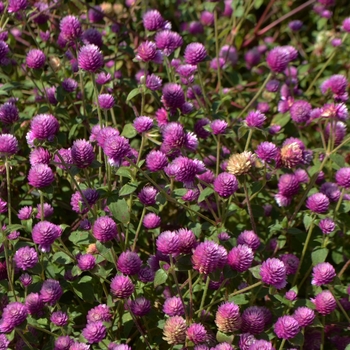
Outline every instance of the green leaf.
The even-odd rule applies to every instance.
[[[255,9],[259,9],[263,3],[265,1],[263,0],[256,0],[254,3],[254,7]]]
[[[115,202],[108,204],[108,206],[114,218],[121,222],[125,224],[129,223],[130,219],[129,207],[125,199],[121,199],[116,202]]]
[[[307,214],[305,214],[303,220],[304,225],[306,230],[308,230],[308,229],[310,226],[312,222],[312,218],[311,215]]]
[[[216,335],[216,338],[219,343],[227,342],[226,343],[232,344],[234,337],[233,335],[228,335],[219,331],[218,331]]]
[[[137,188],[139,184],[139,182],[134,182],[136,183],[132,183],[126,184],[121,188],[119,192],[119,196],[125,196],[130,194],[134,192]]]
[[[130,92],[127,97],[126,102],[130,101],[132,99],[136,96],[141,93],[140,89],[138,87],[134,89],[130,91]]]
[[[238,137],[239,139],[243,137],[248,131],[248,127],[244,125],[243,124],[240,128],[239,126],[238,133]]]
[[[58,252],[53,255],[52,260],[58,264],[62,265],[66,265],[73,262],[72,258],[70,256],[63,252]]]
[[[129,168],[125,167],[120,167],[117,171],[117,175],[131,179],[132,179],[131,172],[131,170]]]
[[[302,333],[300,331],[294,338],[289,340],[293,345],[299,346],[303,344],[304,342],[304,337]]]
[[[272,125],[276,124],[282,126],[280,127],[284,127],[290,120],[290,114],[288,113],[286,114],[277,114],[272,120],[271,125]]]
[[[242,17],[244,14],[244,6],[240,5],[242,6],[238,6],[234,12],[234,16],[240,18],[238,17]]]
[[[26,228],[22,225],[18,224],[11,224],[13,225],[8,225],[6,228],[5,232],[8,233],[15,232],[13,231],[24,229]]]
[[[231,301],[235,303],[237,305],[243,305],[249,303],[249,300],[246,299],[246,294],[240,294],[229,298],[229,301]]]
[[[287,233],[295,235],[301,234],[305,234],[305,232],[297,228],[289,228],[287,231]]]
[[[94,293],[94,289],[92,286],[91,280],[87,282],[74,281],[73,283],[72,283],[75,294],[85,302],[89,303],[93,303],[95,300]]]
[[[86,245],[90,243],[89,236],[89,232],[85,231],[73,231],[69,236],[69,240],[76,245],[82,245],[86,244]]]
[[[312,252],[311,256],[313,265],[318,265],[316,264],[322,263],[326,260],[329,250],[326,248],[320,248],[322,249],[317,249],[317,250]]]
[[[261,265],[256,265],[258,266],[255,266],[251,268],[249,268],[249,270],[255,278],[259,279],[260,280],[261,278],[260,273]]]
[[[206,198],[213,193],[214,193],[214,190],[212,188],[208,187],[206,187],[200,194],[199,199],[198,197],[198,202],[201,202],[205,200],[205,198]]]
[[[157,270],[157,271],[155,275],[154,282],[154,287],[156,287],[163,284],[167,281],[168,276],[166,272],[162,269]]]
[[[335,154],[337,153],[330,155],[330,159],[337,165],[336,170],[345,166],[345,161],[344,157],[339,154]]]
[[[134,127],[131,123],[129,123],[125,125],[121,134],[123,136],[127,138],[132,138],[136,136],[137,134],[137,133]]]
[[[192,270],[193,266],[191,261],[191,257],[188,255],[184,255],[186,256],[182,256],[176,263],[176,269],[179,271],[187,271]]]
[[[204,8],[205,10],[210,12],[213,13],[215,8],[217,4],[217,3],[208,2],[204,2]]]

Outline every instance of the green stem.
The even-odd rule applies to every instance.
[[[198,76],[202,92],[202,94],[206,103],[206,111],[209,115],[210,112],[211,104],[209,100],[205,91],[205,89],[202,77],[201,72],[198,65]]]
[[[146,207],[143,207],[143,208],[140,220],[139,219],[139,223],[136,231],[135,236],[134,242],[132,247],[132,251],[135,251],[136,247],[136,245],[139,233],[141,229],[143,220],[146,212]]]
[[[216,163],[216,176],[218,176],[220,167],[220,135],[218,135],[217,138],[217,146]]]
[[[44,221],[44,195],[42,191],[40,190],[39,189],[40,197],[40,205],[41,211],[40,220],[43,221]]]
[[[215,40],[216,55],[217,63],[217,70],[218,86],[218,90],[221,91],[221,79],[220,64],[219,49],[218,30],[218,19],[217,10],[215,7],[214,14],[214,22]]]
[[[203,277],[199,276],[198,277],[194,283],[192,285],[192,289],[199,283],[202,278]],[[191,293],[190,292],[189,288],[188,291],[187,289],[183,295],[183,299],[184,298],[188,295],[187,294]]]
[[[10,173],[10,168],[8,158],[9,157],[5,156],[5,160],[6,176],[7,194],[7,199],[8,217],[8,224],[10,225],[12,224],[11,215],[11,208],[12,210],[11,201],[11,192]]]
[[[188,270],[189,289],[189,299],[190,297],[189,306],[189,319],[190,323],[192,322],[193,312],[193,291],[192,278],[192,274],[191,270]]]
[[[145,144],[145,136],[143,132],[142,135],[141,144],[138,155],[137,162],[136,164],[139,164],[140,161],[142,156],[142,152]]]
[[[333,296],[339,308],[345,317],[348,323],[350,323],[350,318],[346,312],[342,305],[339,301],[337,297],[335,295],[333,287],[329,285],[329,289]]]
[[[336,218],[337,213],[343,200],[343,198],[345,194],[345,188],[343,188],[341,192],[341,194],[339,198],[335,209],[334,208],[333,219],[334,221]]]
[[[247,150],[250,144],[251,138],[253,133],[253,129],[251,128],[249,128],[248,136],[245,146],[244,151],[248,151]]]
[[[257,235],[257,229],[253,215],[253,214],[249,198],[249,195],[246,184],[246,177],[244,177],[243,188],[244,186],[244,191],[246,199],[247,206],[248,212],[250,218],[252,229]]]
[[[283,339],[280,345],[279,350],[283,350],[286,340],[287,339]]]
[[[203,292],[201,301],[199,310],[198,311],[199,315],[203,309],[205,300],[207,295],[207,292],[209,287],[210,279],[209,275],[208,274],[207,277],[205,287]]]

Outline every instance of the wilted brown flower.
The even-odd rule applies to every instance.
[[[231,155],[228,161],[227,170],[230,173],[236,176],[238,175],[242,175],[248,173],[255,162],[255,155],[251,153],[253,152],[248,151],[244,151],[244,152],[237,154],[235,154]]]

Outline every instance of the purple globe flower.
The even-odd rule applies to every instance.
[[[18,142],[16,138],[13,135],[9,134],[1,134],[0,137],[0,157],[5,157],[13,155],[17,153],[18,151]]]
[[[1,60],[6,59],[6,57],[9,51],[10,51],[8,46],[7,43],[6,43],[2,40],[0,40],[0,61],[3,61]]]
[[[107,329],[101,321],[95,321],[97,322],[92,322],[87,324],[85,328],[82,330],[82,334],[87,341],[92,344],[94,343],[98,343],[104,339],[106,337],[107,333]]]
[[[87,322],[89,323],[99,321],[107,322],[111,322],[112,320],[112,315],[109,308],[106,304],[101,304],[97,306],[89,310],[89,311],[87,315]]]
[[[335,298],[329,290],[325,290],[318,294],[317,294],[315,298],[310,300],[314,302],[316,310],[322,315],[327,315],[334,311],[335,310],[337,306]]]
[[[106,84],[111,81],[111,75],[109,73],[101,72],[96,76],[96,83],[100,85],[102,85]]]
[[[10,333],[14,328],[18,326],[25,321],[28,315],[28,311],[26,306],[19,302],[11,302],[5,307],[3,311],[2,316],[0,323],[0,331],[3,333]]]
[[[41,312],[44,306],[44,303],[39,293],[30,293],[26,298],[25,305],[27,309],[29,314],[33,315],[37,314]]]
[[[256,340],[249,348],[248,350],[274,350],[276,349],[272,346],[271,342],[264,340]]]
[[[31,276],[27,273],[22,274],[19,278],[19,280],[25,288],[32,284],[33,280],[32,276]]]
[[[242,232],[241,232],[239,236],[237,238],[237,244],[242,245],[246,245],[252,249],[254,251],[255,251],[259,248],[260,244],[260,240],[259,237],[252,231],[246,230]]]
[[[128,276],[118,275],[116,275],[112,280],[110,286],[112,295],[116,297],[117,298],[122,299],[129,298],[132,294],[134,291],[134,286],[132,282]]]
[[[180,240],[180,253],[187,254],[191,253],[193,248],[197,245],[197,241],[196,237],[192,231],[185,228],[182,228],[177,231],[178,236]]]
[[[189,33],[195,36],[196,35],[203,34],[204,32],[204,28],[202,24],[198,21],[194,21],[190,22],[187,29],[188,29]]]
[[[183,316],[185,313],[184,306],[180,298],[178,297],[170,297],[165,300],[163,307],[163,311],[166,315],[171,316]]]
[[[150,267],[146,266],[143,267],[142,266],[139,272],[138,277],[141,282],[146,283],[153,282],[155,277],[155,273]]]
[[[179,253],[180,249],[180,240],[178,235],[177,232],[171,231],[163,231],[158,237],[156,241],[157,250],[162,253],[167,255]]]
[[[78,56],[78,64],[79,68],[91,73],[95,73],[98,70],[103,67],[104,61],[103,56],[98,46],[97,46],[93,44],[87,44],[89,45],[84,45],[80,50]]]
[[[19,112],[17,108],[14,103],[8,102],[7,102],[0,106],[0,121],[5,124],[13,124],[13,123],[18,121],[19,119]]]
[[[34,243],[39,244],[39,248],[43,249],[45,251],[49,251],[50,249],[51,244],[59,237],[60,237],[62,233],[62,229],[58,226],[47,221],[41,221],[34,226],[32,230],[32,238]]]
[[[101,34],[97,29],[93,28],[87,28],[89,29],[85,30],[82,36],[82,40],[85,45],[93,44],[94,45],[101,49],[103,45],[102,35]]]
[[[130,302],[129,305],[131,311],[134,315],[142,317],[143,316],[147,315],[151,310],[151,302],[142,296],[141,296]]]
[[[74,141],[71,151],[72,158],[74,162],[77,166],[79,168],[85,168],[89,167],[95,158],[95,156],[92,145],[87,141],[83,139],[78,140]]]
[[[103,243],[104,243],[111,240],[115,238],[117,238],[118,234],[117,224],[110,218],[105,216],[103,217],[99,217],[95,222],[92,229],[93,236],[98,240]]]
[[[155,91],[161,89],[162,85],[162,79],[158,76],[154,74],[150,74],[152,75],[147,75],[145,84],[147,88],[153,91]]]
[[[299,323],[298,323],[296,319],[291,316],[282,316],[281,318],[280,316],[274,326],[274,331],[276,334],[278,338],[285,339],[291,339],[295,337],[300,331]]]
[[[27,246],[25,247],[19,248],[16,252],[13,259],[15,261],[16,267],[21,269],[25,271],[25,270],[33,268],[38,262],[38,256],[36,250],[33,248]]]
[[[262,282],[271,285],[277,289],[280,289],[285,287],[287,283],[287,279],[286,270],[284,263],[280,260],[276,258],[270,258],[262,263],[260,271],[260,275],[262,279]]]
[[[227,261],[227,252],[225,248],[212,241],[206,241],[201,243],[197,246],[193,252],[192,258],[192,262],[193,268],[203,274],[209,274],[214,271],[218,268],[223,268]]]
[[[82,30],[81,25],[79,21],[75,16],[70,15],[63,17],[60,23],[60,35],[67,41],[74,41],[80,37],[82,33]]]
[[[333,220],[329,218],[327,218],[320,220],[319,225],[319,226],[323,234],[329,234],[334,231],[336,226]]]
[[[219,56],[225,60],[225,62],[229,62],[232,66],[236,65],[238,61],[238,56],[237,51],[233,46],[225,45],[220,49],[220,51]]]
[[[187,332],[187,338],[195,344],[205,343],[207,340],[208,336],[207,331],[203,325],[202,324],[194,323],[188,327],[186,334]]]
[[[335,183],[327,182],[323,184],[322,184],[320,188],[320,192],[324,194],[329,198],[330,202],[336,202],[339,200],[341,193],[341,192],[338,187]]]
[[[158,49],[162,50],[163,54],[167,56],[171,55],[177,48],[181,47],[183,43],[183,39],[182,38],[178,33],[168,30],[163,30],[165,31],[158,32],[155,37],[155,42]]]
[[[207,56],[207,52],[203,44],[196,42],[195,43],[191,43],[187,45],[184,53],[184,58],[186,63],[189,64],[196,65],[205,60]]]
[[[322,285],[331,283],[334,278],[335,276],[336,278],[336,273],[334,268],[330,263],[326,262],[322,263],[320,263],[313,267],[313,278],[311,283],[314,285],[318,286],[322,286]]]
[[[26,57],[26,63],[28,67],[34,69],[38,69],[43,68],[44,64],[45,66],[46,57],[44,53],[41,50],[37,49],[33,49],[29,51]]]
[[[217,310],[215,318],[215,322],[217,326],[219,331],[225,333],[230,333],[240,329],[242,323],[242,319],[239,311],[239,306],[232,302],[226,302],[219,306],[218,310]]]
[[[292,197],[296,195],[299,192],[300,188],[300,184],[297,178],[294,174],[283,174],[280,178],[278,184],[279,193],[284,196],[288,197]]]
[[[143,221],[143,226],[148,229],[153,229],[159,227],[161,224],[161,218],[157,215],[154,213],[149,213],[145,215]]]
[[[33,149],[30,154],[29,157],[30,164],[33,166],[40,163],[49,165],[48,164],[50,163],[51,156],[48,150],[47,150],[43,148],[40,147]]]
[[[238,182],[235,176],[229,173],[225,172],[220,174],[219,174],[215,180],[214,181],[214,190],[222,197],[226,198],[230,196],[237,191],[238,187]]]
[[[162,170],[167,166],[168,162],[166,155],[162,152],[160,151],[152,150],[146,157],[146,166],[148,170],[152,172],[156,172]]]
[[[141,133],[149,131],[153,126],[153,119],[149,117],[145,116],[142,116],[138,117],[134,120],[133,125],[135,129],[138,133]]]
[[[228,124],[228,123],[223,120],[217,119],[212,122],[211,123],[211,128],[213,132],[214,135],[217,135],[224,134],[227,128]]]
[[[248,333],[244,333],[240,335],[239,346],[241,350],[249,350],[251,345],[255,343],[256,341],[255,337],[252,334]],[[263,350],[265,350],[264,348]]]
[[[268,163],[272,161],[273,160],[275,160],[278,153],[278,149],[274,143],[265,141],[265,142],[260,143],[255,152],[258,157],[263,161],[264,161]]]
[[[100,22],[103,20],[104,16],[103,10],[102,10],[101,6],[97,5],[92,8],[89,9],[88,14],[88,18],[90,22],[95,23]]]
[[[266,85],[266,90],[269,92],[277,92],[279,88],[280,84],[280,82],[278,80],[274,79],[270,80]]]
[[[333,97],[337,100],[346,101],[348,97],[347,91],[348,83],[347,79],[344,75],[338,74],[334,75],[333,75],[328,79],[323,82],[320,87],[322,94],[326,95],[329,90],[333,93]]]
[[[163,28],[166,23],[162,16],[158,10],[149,10],[143,14],[143,24],[146,30],[151,31],[156,31]]]
[[[250,69],[255,66],[257,66],[260,62],[261,58],[261,54],[257,48],[256,47],[252,49],[247,51],[244,56],[244,59],[246,63],[247,68]]]
[[[291,30],[295,32],[299,31],[302,27],[303,26],[303,22],[299,20],[294,20],[290,22],[289,21],[288,25]]]
[[[69,317],[68,314],[62,311],[55,311],[57,312],[53,312],[50,317],[50,321],[57,326],[62,327],[68,324]]]
[[[331,129],[331,124],[333,123],[328,123],[324,131],[325,141],[328,142],[331,133],[331,131],[334,139],[334,145],[337,146],[341,144],[341,143],[344,139],[347,133],[347,128],[346,124],[340,121],[336,121],[332,126],[332,132]]]
[[[101,109],[107,110],[113,108],[115,103],[114,97],[110,94],[106,93],[104,94],[100,94],[98,97],[98,103]]]
[[[139,273],[142,263],[142,262],[137,253],[129,251],[125,251],[127,252],[122,252],[119,257],[117,263],[117,267],[119,271],[126,275],[134,275]]]
[[[59,124],[57,120],[53,115],[47,114],[41,114],[37,115],[32,119],[31,124],[30,130],[34,139],[52,141],[56,133],[58,132],[59,128]]]
[[[115,135],[106,138],[103,148],[104,153],[109,157],[109,160],[112,166],[119,166],[121,163],[124,157],[128,156],[128,155],[131,151],[131,146],[130,148],[129,140],[123,137],[124,136]]]
[[[310,118],[310,114],[312,110],[312,106],[309,102],[302,100],[298,100],[300,101],[295,101],[291,107],[290,110],[291,119],[297,123],[307,123]]]
[[[320,214],[326,213],[328,210],[330,202],[328,198],[325,194],[321,193],[315,193],[307,198],[306,205],[306,207],[312,211],[313,212]]]
[[[70,78],[67,78],[62,82],[62,86],[64,90],[68,92],[72,92],[76,90],[78,86],[78,84],[74,79]]]
[[[140,61],[147,62],[153,61],[156,60],[157,56],[157,48],[155,43],[151,41],[146,41],[144,42],[143,42],[138,46],[137,51],[136,59]]]
[[[251,111],[247,116],[245,121],[247,126],[253,128],[261,128],[263,125],[266,119],[266,117],[264,114],[257,110],[253,111]]]
[[[144,186],[140,192],[139,191],[138,197],[141,203],[145,205],[146,206],[150,206],[155,204],[156,202],[156,198],[158,194],[158,191],[152,186]]]
[[[181,108],[182,106],[185,102],[185,97],[184,92],[181,86],[177,84],[173,83],[168,83],[164,85],[162,92],[163,93],[162,97],[162,101],[166,108],[172,109]]]
[[[76,192],[72,195],[70,205],[71,203],[72,208],[75,212],[83,214],[88,212],[89,211],[89,207],[91,207],[97,202],[99,198],[99,194],[96,190],[92,189],[86,189],[81,191],[84,197],[84,199],[79,191]]]
[[[119,134],[120,134],[118,130],[112,127],[103,127],[101,130],[98,125],[97,131],[96,129],[95,139],[100,147],[104,148],[105,142],[108,137],[115,136],[119,136]]]
[[[288,275],[292,275],[296,273],[300,262],[299,258],[297,257],[293,254],[283,254],[280,258],[280,260],[284,263],[286,270],[286,274]]]
[[[76,342],[73,341],[69,349],[70,350],[88,350],[90,349],[90,345],[84,343]]]
[[[71,148],[67,149],[61,148],[63,149],[59,149],[57,152],[60,156],[60,157],[56,154],[55,153],[54,161],[56,166],[64,170],[68,170],[73,164],[73,161],[71,153]]]
[[[294,301],[297,299],[297,293],[295,291],[291,290],[290,290],[285,293],[285,297],[287,300]]]
[[[73,344],[73,340],[68,336],[59,336],[55,341],[54,350],[69,350],[71,345]]]
[[[131,347],[125,344],[120,344],[110,343],[108,346],[108,350],[132,350]]]
[[[289,62],[290,62],[290,55],[288,50],[284,47],[277,46],[269,52],[267,56],[266,61],[269,67],[273,72],[280,73],[284,71],[287,67]]]
[[[32,186],[40,189],[49,186],[55,180],[54,175],[51,168],[48,165],[40,163],[31,167],[29,171],[28,178],[28,183]]]
[[[346,189],[350,188],[350,167],[344,167],[346,168],[342,168],[337,171],[335,177],[336,182],[340,187],[344,187]]]
[[[307,307],[298,307],[294,312],[293,316],[299,324],[300,327],[304,327],[308,326],[312,324],[314,319],[315,319],[315,312],[311,309]]]
[[[246,245],[237,245],[239,246],[233,248],[229,253],[227,257],[227,262],[230,267],[234,270],[238,271],[239,272],[243,272],[249,269],[250,268],[254,258],[254,254],[251,248]]]
[[[343,30],[349,33],[350,33],[350,17],[349,17],[345,19],[344,18],[342,25]]]
[[[257,306],[251,306],[246,309],[242,314],[242,322],[241,331],[247,333],[253,334],[255,335],[259,334],[263,332],[267,321],[265,315],[264,311],[261,307]]]
[[[77,259],[77,264],[81,271],[88,271],[93,269],[95,267],[96,263],[96,258],[91,254],[81,254]]]
[[[45,280],[40,291],[40,296],[43,302],[50,304],[48,305],[53,305],[59,300],[63,293],[63,289],[60,285],[59,281],[51,279],[46,279],[48,280]]]

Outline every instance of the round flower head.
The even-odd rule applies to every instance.
[[[333,220],[329,218],[327,218],[320,220],[319,225],[319,226],[323,234],[329,234],[335,230],[335,224]]]
[[[82,330],[82,334],[86,340],[90,343],[98,343],[104,339],[106,337],[107,333],[107,329],[101,321],[95,321],[97,322],[92,322],[87,324],[85,328]]]
[[[191,253],[193,248],[196,246],[197,241],[196,237],[192,231],[185,228],[182,228],[177,231],[178,236],[180,240],[180,253],[187,254]]]
[[[278,149],[277,149],[276,145],[271,142],[268,142],[266,141],[259,144],[255,152],[258,157],[263,161],[268,163],[275,159],[278,153]]]
[[[309,119],[312,108],[309,102],[302,100],[298,100],[300,101],[295,101],[291,107],[290,110],[291,119],[295,121],[297,123],[306,123]]]
[[[278,338],[285,339],[291,339],[295,337],[300,331],[299,323],[298,323],[296,319],[291,316],[282,316],[281,318],[280,316],[274,326],[274,331],[276,334]]]
[[[350,33],[350,17],[349,17],[345,19],[344,18],[342,25],[343,30],[349,33]]]
[[[28,67],[34,69],[38,69],[43,68],[44,64],[45,66],[46,57],[44,53],[41,50],[37,49],[33,49],[29,51],[26,57],[26,63]]]
[[[166,23],[162,16],[158,10],[149,10],[143,14],[143,24],[146,30],[151,31],[156,31],[163,28]]]
[[[235,176],[229,173],[224,172],[224,173],[219,174],[215,180],[214,181],[214,190],[222,197],[226,198],[230,196],[237,191],[238,187],[238,182]]]
[[[263,283],[270,285],[278,289],[284,288],[287,283],[286,267],[282,261],[276,258],[270,258],[262,263],[260,271],[260,275]]]
[[[229,62],[232,66],[236,65],[238,61],[238,56],[237,51],[233,46],[225,45],[220,49],[220,51],[219,56],[225,60],[225,62]]]
[[[230,267],[234,270],[238,271],[239,272],[243,272],[249,269],[250,268],[254,258],[254,256],[253,252],[251,248],[245,245],[237,245],[239,246],[233,248],[229,253],[227,258],[227,262]]]
[[[210,123],[212,124],[210,125],[214,135],[217,135],[224,134],[227,128],[228,124],[228,123],[223,120],[217,119]]]
[[[330,202],[336,202],[339,200],[341,193],[338,187],[335,183],[327,182],[323,184],[322,184],[320,188],[320,192],[324,194],[329,198]]]
[[[336,173],[335,178],[336,182],[340,187],[344,187],[345,189],[349,189],[350,187],[350,167],[346,167],[344,168],[340,168]]]
[[[68,336],[59,336],[55,341],[54,350],[69,350],[71,345],[73,344],[73,340]]]
[[[257,340],[247,349],[250,350],[274,350],[276,349],[272,346],[271,342],[264,340]]]
[[[96,190],[92,189],[84,189],[86,190],[81,190],[82,194],[78,191],[76,192],[72,195],[70,205],[71,203],[72,208],[75,212],[83,214],[88,212],[89,211],[89,207],[91,207],[97,202],[99,198],[99,194]],[[84,199],[82,196],[83,193]]]
[[[157,57],[157,52],[158,54],[157,48],[155,43],[151,41],[147,41],[143,42],[138,46],[137,51],[136,59],[140,61],[147,62],[154,61]]]
[[[202,24],[198,21],[191,21],[187,27],[188,32],[193,35],[195,36],[196,35],[203,34],[204,32],[204,28]]]
[[[208,337],[207,332],[205,328],[202,324],[192,323],[188,328],[186,334],[187,332],[187,338],[195,344],[205,343]]]
[[[255,337],[252,334],[248,333],[244,333],[240,335],[239,346],[240,349],[243,350],[249,350],[251,345],[255,343],[256,341]]]
[[[347,128],[346,124],[340,121],[336,121],[332,126],[332,132],[331,129],[331,123],[328,123],[324,131],[325,141],[328,142],[330,135],[331,131],[334,139],[334,145],[337,146],[343,141],[347,133]]]
[[[66,149],[62,148],[57,151],[58,154],[55,154],[54,161],[56,166],[64,170],[66,170],[70,168],[73,163],[73,161],[71,153],[71,149]],[[59,153],[59,157],[58,155]]]
[[[253,128],[253,127],[257,128],[261,128],[263,125],[266,119],[266,116],[262,113],[260,111],[256,110],[257,111],[251,111],[247,116],[245,121],[247,126]]]
[[[168,83],[164,85],[162,92],[163,93],[162,97],[162,101],[166,108],[172,109],[181,108],[182,106],[185,102],[185,97],[184,92],[181,86],[177,84],[173,83]]]
[[[13,103],[7,102],[0,106],[0,122],[4,123],[5,124],[13,124],[13,123],[18,121],[19,119],[19,112],[17,108]]]
[[[30,164],[33,166],[40,163],[49,165],[51,157],[50,153],[46,149],[39,147],[37,148],[33,149],[30,154],[29,157]]]
[[[239,236],[237,238],[237,244],[242,245],[246,245],[252,249],[254,251],[255,251],[259,248],[260,244],[260,240],[259,237],[252,231],[246,230],[242,232],[241,232]]]
[[[184,58],[186,63],[189,64],[196,65],[205,60],[207,56],[207,52],[203,44],[196,42],[195,43],[191,43],[187,45],[184,53]]]
[[[50,185],[54,180],[54,175],[51,169],[48,165],[40,163],[41,164],[37,164],[30,168],[28,176],[28,182],[31,186],[41,189],[39,188],[44,188]]]
[[[336,274],[334,267],[329,263],[327,262],[323,262],[325,263],[320,263],[315,266],[314,265],[313,271],[313,275],[312,273],[313,278],[311,283],[314,285],[318,286],[322,286],[322,285],[331,283],[334,278]]]
[[[23,287],[27,287],[32,284],[33,280],[32,276],[31,276],[27,273],[22,274],[19,278],[19,281],[22,283]]]
[[[29,314],[34,315],[32,314],[37,314],[43,309],[44,305],[44,303],[39,293],[31,293],[26,297],[25,306],[26,306],[29,313]]]
[[[88,14],[88,18],[90,22],[95,23],[102,21],[104,17],[104,14],[102,9],[101,6],[94,6],[94,7],[89,9]]]
[[[293,254],[283,254],[280,258],[280,260],[284,263],[286,270],[286,274],[288,275],[292,275],[296,273],[300,262],[298,257],[297,257]]]
[[[74,340],[69,348],[69,350],[88,350],[90,349],[90,345],[84,343],[78,342],[74,342]]]
[[[112,320],[112,315],[110,311],[110,310],[106,304],[101,304],[89,310],[88,314],[87,315],[87,322],[89,323],[98,321],[109,322]]]
[[[300,327],[304,327],[308,326],[312,324],[314,319],[315,319],[315,312],[311,309],[307,307],[298,307],[294,312],[293,316],[299,324]]]
[[[129,305],[132,313],[137,316],[144,316],[148,314],[151,310],[151,302],[145,298],[143,297],[139,297],[134,300],[131,301]]]
[[[39,114],[34,117],[31,122],[31,127],[30,129],[33,135],[32,135],[35,139],[52,141],[56,133],[58,132],[59,128],[59,124],[57,120],[53,115],[47,114]]]
[[[122,159],[128,155],[130,153],[131,149],[130,145],[128,140],[122,136],[117,135],[113,135],[106,138],[104,143],[103,150],[106,155],[110,158],[110,161],[113,166],[119,166],[122,161]]]
[[[84,45],[80,50],[78,56],[78,64],[79,68],[91,73],[95,73],[98,70],[103,67],[104,61],[103,56],[98,46],[97,46],[93,44],[87,44],[89,45]]]
[[[50,304],[48,305],[53,305],[59,300],[63,293],[63,290],[60,284],[57,280],[50,279],[46,279],[48,280],[45,280],[40,291],[40,296],[43,302]]]
[[[281,73],[287,68],[288,64],[290,61],[290,55],[288,50],[284,47],[277,46],[269,52],[267,56],[266,61],[272,72]]]
[[[80,37],[82,33],[82,30],[81,25],[79,21],[75,16],[70,15],[63,17],[60,23],[60,35],[67,41],[74,41]]]
[[[144,283],[153,282],[155,277],[155,274],[151,268],[147,266],[143,266],[145,267],[141,267],[141,268],[138,275],[139,280]]]
[[[6,43],[2,40],[0,40],[0,61],[3,61],[1,60],[6,59],[6,57],[9,51],[10,51],[8,46],[7,43]]]
[[[329,290],[325,290],[320,293],[316,295],[316,297],[312,300],[315,305],[316,310],[322,315],[326,315],[329,314],[336,309],[337,306],[335,298]]]
[[[158,194],[158,191],[152,186],[144,186],[140,192],[139,191],[138,197],[142,204],[143,204],[146,206],[154,205],[156,202],[156,198]]]
[[[117,263],[117,267],[119,271],[126,275],[134,275],[139,273],[142,263],[142,262],[137,253],[129,251],[125,251],[127,252],[122,252],[118,259]]]
[[[2,314],[2,318],[0,322],[0,331],[3,333],[9,333],[16,327],[26,320],[28,313],[26,306],[19,302],[10,302],[4,309]]]
[[[93,236],[98,240],[103,243],[104,243],[117,237],[118,233],[118,231],[116,223],[110,218],[106,216],[102,217],[99,217],[95,222],[92,229]]]
[[[147,88],[153,91],[159,90],[162,86],[162,79],[156,75],[154,74],[150,74],[152,75],[147,75],[145,84]]]
[[[69,318],[67,313],[60,311],[56,311],[58,312],[53,312],[50,317],[50,321],[57,326],[63,327],[64,326],[68,324],[68,320]]]
[[[285,297],[287,300],[294,301],[297,299],[297,293],[295,291],[291,290],[290,290],[285,293]]]
[[[108,346],[108,350],[132,350],[131,347],[125,344],[120,344],[110,343]]]
[[[295,195],[299,192],[300,188],[300,184],[297,178],[294,174],[283,174],[280,178],[278,184],[279,193],[287,197],[291,197]]]
[[[152,150],[146,157],[146,166],[148,170],[152,172],[156,172],[162,170],[167,166],[168,162],[166,155],[162,152],[160,151]]]
[[[253,154],[249,151],[244,151],[244,152],[237,154],[235,154],[231,155],[228,161],[227,167],[227,171],[232,174],[236,176],[246,174],[250,171],[255,162],[255,155]]]
[[[143,221],[143,226],[148,229],[153,229],[159,227],[161,224],[161,218],[157,215],[154,213],[149,213],[145,215]]]
[[[212,241],[206,241],[201,243],[197,246],[193,252],[192,259],[193,268],[203,274],[209,274],[214,271],[218,268],[223,268],[227,261],[227,252],[225,248]]]
[[[138,133],[142,133],[150,130],[153,126],[153,119],[149,117],[145,116],[142,116],[138,117],[134,120],[133,125],[136,130]]]
[[[291,30],[295,32],[299,31],[302,27],[303,26],[303,22],[299,20],[294,20],[290,22],[289,21],[288,25]]]
[[[111,81],[111,75],[109,73],[101,72],[96,76],[96,83],[100,85],[102,85],[106,84]]]
[[[80,270],[85,271],[91,270],[95,267],[96,263],[96,259],[93,255],[89,254],[82,254],[84,255],[80,255],[77,260],[77,264],[80,269]]]
[[[277,80],[273,79],[269,81],[266,85],[266,90],[269,92],[277,92],[279,88],[280,84],[281,83]]]
[[[218,310],[217,310],[215,318],[215,322],[217,326],[219,331],[225,333],[231,333],[241,328],[242,320],[239,311],[239,306],[231,302],[226,302],[219,306]]]
[[[19,248],[16,252],[14,256],[14,260],[17,267],[23,270],[26,270],[34,267],[38,262],[38,256],[36,250],[33,248],[27,246],[25,247]]]
[[[117,298],[122,299],[129,298],[132,294],[134,291],[134,286],[132,282],[128,276],[120,275],[116,275],[112,280],[110,286],[112,295],[116,297]]]
[[[166,299],[163,305],[163,311],[166,315],[171,316],[183,316],[185,313],[184,306],[180,298],[178,297],[171,297]]]
[[[333,75],[328,79],[323,82],[320,87],[322,94],[326,95],[329,90],[333,93],[333,97],[337,100],[342,100],[346,101],[348,97],[347,91],[348,83],[347,79],[344,75],[338,74],[334,75]]]
[[[290,205],[292,201],[292,197],[287,197],[279,193],[278,193],[273,197],[275,197],[276,203],[281,207],[286,207]]]
[[[316,193],[310,196],[309,196],[306,202],[306,207],[311,210],[311,211],[319,214],[326,213],[328,210],[330,202],[327,196],[322,193]]]
[[[18,213],[18,218],[21,220],[26,220],[30,219],[30,218],[32,214],[32,207],[30,206],[26,206],[22,208],[21,208]]]
[[[280,160],[283,166],[288,168],[292,168],[296,166],[297,165],[302,163],[303,154],[303,150],[297,142],[294,142],[289,144],[283,145],[283,146],[280,151]]]
[[[261,55],[258,49],[256,48],[252,48],[254,49],[249,50],[245,53],[244,58],[247,68],[250,69],[255,66],[259,64],[261,59]]]
[[[115,103],[114,97],[110,94],[106,93],[107,94],[100,94],[98,97],[98,103],[101,109],[107,110],[113,108],[113,107]]]
[[[87,141],[83,139],[78,140],[74,141],[73,145],[71,149],[71,153],[73,161],[79,169],[80,168],[85,168],[89,167],[95,158],[95,156],[92,145]]]
[[[182,317],[178,316],[174,316],[167,319],[164,326],[163,331],[163,339],[169,344],[184,344],[186,340],[186,331],[187,329],[186,322]]]
[[[155,37],[155,42],[158,49],[162,50],[163,54],[167,56],[171,55],[177,48],[181,47],[183,43],[183,39],[182,38],[178,33],[168,30],[163,30],[165,31],[158,32]]]
[[[265,314],[262,308],[257,306],[251,306],[246,309],[242,314],[242,324],[241,331],[247,333],[253,334],[255,335],[263,332],[266,324],[266,319]]]
[[[163,231],[158,237],[156,242],[157,250],[162,253],[167,255],[172,254],[178,253],[180,249],[180,240],[178,235],[177,232],[171,231]]]
[[[18,142],[16,138],[13,135],[9,134],[1,134],[0,137],[0,157],[9,156],[16,154],[18,151]]]

